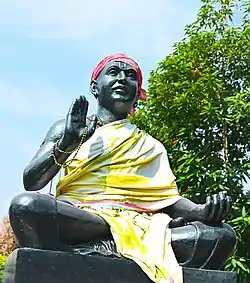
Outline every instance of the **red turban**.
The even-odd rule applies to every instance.
[[[147,99],[146,98],[146,92],[142,87],[142,73],[140,68],[138,64],[132,59],[126,55],[122,53],[115,53],[110,55],[109,55],[102,59],[97,65],[94,69],[91,76],[91,81],[92,81],[97,79],[100,73],[110,62],[117,61],[121,61],[126,63],[132,66],[136,70],[138,79],[138,89],[139,95],[138,99],[143,100]]]

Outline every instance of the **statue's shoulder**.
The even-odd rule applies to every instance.
[[[145,136],[148,141],[162,151],[166,151],[166,149],[162,142],[161,142],[157,139],[155,138],[144,130],[140,129],[137,125],[133,124],[130,125],[133,125],[138,132],[142,132]]]
[[[152,144],[153,142],[155,147],[156,147],[161,151],[166,151],[166,149],[162,142],[155,138],[149,134],[147,135],[150,137]]]

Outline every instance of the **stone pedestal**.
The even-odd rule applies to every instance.
[[[3,283],[148,283],[152,282],[140,269],[133,261],[116,258],[105,257],[98,255],[80,255],[62,252],[44,251],[24,248],[26,249],[18,249],[11,254],[8,258],[3,279]],[[228,272],[201,270],[185,268],[183,269],[184,283],[236,283],[236,274]]]

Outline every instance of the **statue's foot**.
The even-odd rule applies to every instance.
[[[122,256],[118,251],[115,243],[114,240],[101,240],[99,241],[91,242],[87,244],[81,245],[75,246],[77,245],[72,246],[68,246],[68,247],[73,253],[84,254],[84,255],[89,254],[94,255],[92,254],[97,254],[110,257],[122,257]]]

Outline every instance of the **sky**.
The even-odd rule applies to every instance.
[[[24,191],[22,180],[22,174],[25,167],[38,149],[46,133],[52,124],[65,116],[73,99],[80,94],[84,94],[90,102],[89,115],[96,112],[96,101],[89,93],[89,81],[91,72],[97,62],[106,55],[115,52],[122,52],[126,53],[136,60],[142,68],[144,77],[144,86],[147,87],[147,81],[149,74],[165,56],[169,54],[174,43],[183,37],[185,25],[195,20],[197,12],[201,4],[199,0],[129,0],[125,1],[109,0],[98,0],[94,1],[80,0],[35,0],[0,0],[0,60],[1,64],[0,73],[0,141],[1,159],[0,166],[2,198],[0,198],[0,218],[7,213],[10,201],[16,195]],[[49,192],[48,185],[42,192]]]

